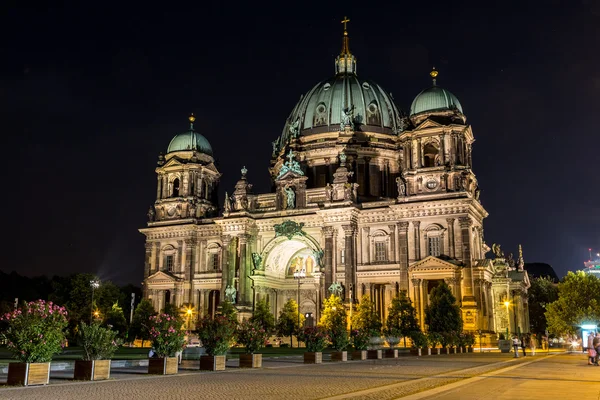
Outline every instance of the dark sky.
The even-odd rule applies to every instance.
[[[91,272],[120,283],[140,283],[143,263],[143,236],[136,231],[145,225],[148,206],[155,200],[155,161],[175,134],[187,129],[189,112],[197,114],[196,128],[211,142],[222,176],[221,192],[232,189],[244,164],[257,191],[268,191],[271,143],[281,132],[286,118],[301,95],[319,81],[334,75],[333,60],[341,48],[342,16],[349,15],[350,49],[357,56],[359,76],[371,78],[394,95],[397,105],[407,113],[413,97],[430,84],[428,73],[433,65],[441,72],[437,83],[457,95],[474,130],[474,169],[482,189],[481,200],[490,214],[484,225],[486,243],[500,242],[507,253],[522,243],[526,261],[551,263],[559,275],[582,266],[588,247],[600,249],[599,113],[600,109],[600,1],[592,0],[504,2],[283,2],[277,7],[264,2],[194,2],[195,6],[148,8],[149,2],[129,7],[123,3],[96,8],[26,8],[14,2],[0,6],[0,128],[2,133],[4,237],[0,269],[29,275]]]

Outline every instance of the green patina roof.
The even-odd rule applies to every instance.
[[[463,113],[462,107],[456,96],[449,91],[437,86],[433,86],[424,90],[416,96],[412,103],[410,112],[410,116],[426,112],[442,111],[456,109],[462,113]]]
[[[167,153],[179,151],[190,151],[194,150],[211,156],[213,155],[212,147],[205,137],[193,129],[193,125],[191,125],[190,130],[186,132],[176,135],[171,141],[168,147]]]

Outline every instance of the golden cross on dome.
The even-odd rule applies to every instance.
[[[351,21],[346,17],[348,16],[345,16],[343,20],[340,22],[344,24],[344,34],[347,34],[347,23]]]

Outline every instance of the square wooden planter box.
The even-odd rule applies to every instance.
[[[45,363],[9,363],[8,370],[7,385],[22,385],[26,386],[39,385],[45,385],[49,383],[50,366],[50,362]]]
[[[307,364],[321,364],[322,362],[322,352],[305,352],[304,355],[304,363]]]
[[[205,355],[200,357],[200,370],[213,371],[221,371],[225,370],[226,359],[226,355],[217,355],[215,356]],[[262,357],[261,360],[262,363]],[[240,361],[241,363],[241,358]]]
[[[348,359],[347,354],[349,353],[346,351],[340,351],[338,352],[332,352],[331,355],[331,361],[347,361]]]
[[[350,354],[352,355],[352,360],[366,360],[367,358],[367,351],[365,350],[356,350],[358,351],[354,351]]]
[[[88,361],[82,360],[76,360],[74,370],[74,380],[84,380],[89,381],[106,380],[110,378],[110,372],[111,360],[92,360]]]
[[[164,375],[178,374],[178,357],[166,357],[164,358],[149,358],[148,371],[149,374]]]
[[[378,350],[367,350],[367,359],[382,359],[382,350],[380,349]]]
[[[262,354],[240,354],[239,361],[239,367],[242,368],[261,368],[262,366]]]
[[[385,353],[385,358],[398,358],[398,349],[386,349],[384,355]]]

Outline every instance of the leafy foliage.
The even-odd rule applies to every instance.
[[[107,313],[104,322],[105,325],[112,329],[116,331],[120,338],[126,338],[128,329],[127,322],[124,315],[123,310],[116,302],[112,307]]]
[[[419,330],[418,331],[414,331],[409,333],[413,347],[418,348],[423,348],[427,346],[428,342],[426,335],[424,334]]]
[[[7,330],[3,333],[3,337],[7,342],[7,348],[13,353],[13,357],[22,362],[34,363],[39,362],[49,362],[54,354],[58,353],[65,344],[65,335],[64,331],[67,326],[67,312],[65,308],[43,300],[39,300],[34,302],[30,302],[15,310],[2,316],[1,320],[8,324]]]
[[[582,272],[574,273],[570,271],[566,277],[558,285],[558,299],[547,305],[546,317],[549,331],[557,334],[571,334],[575,333],[577,326],[591,321],[595,322],[600,320],[600,279],[593,275]]]
[[[393,299],[388,309],[388,315],[385,327],[383,331],[391,348],[393,346],[394,338],[404,337],[406,347],[406,337],[415,331],[421,331],[418,322],[417,323],[416,311],[411,301],[404,292],[400,292],[399,296]]]
[[[427,342],[429,347],[434,348],[441,344],[442,339],[441,334],[437,332],[430,331],[426,333]]]
[[[150,330],[149,330],[154,350],[158,357],[173,357],[175,354],[183,349],[185,345],[185,336],[186,332],[182,329],[183,325],[181,318],[164,313],[149,317],[150,326]]]
[[[441,283],[432,290],[430,296],[430,302],[425,311],[425,322],[428,326],[429,331],[441,333],[447,333],[451,332],[455,335],[462,331],[462,318],[460,309],[456,302],[456,300],[447,284]]]
[[[237,311],[234,305],[230,302],[226,300],[220,303],[220,307],[219,305],[220,310],[218,314],[223,316],[235,324],[237,323]]]
[[[161,313],[168,314],[168,315],[177,319],[183,321],[182,312],[181,314],[181,309],[174,304],[175,303],[166,303],[164,307],[161,311]]]
[[[352,328],[354,329],[366,331],[371,336],[380,336],[381,334],[382,323],[378,314],[375,310],[374,304],[368,295],[364,295],[361,299],[352,318]]]
[[[298,304],[293,299],[289,299],[284,305],[280,313],[276,326],[277,333],[282,336],[290,336],[290,347],[292,344],[292,337],[295,333],[299,331],[300,326],[304,323],[304,316],[299,314]],[[297,322],[300,321],[300,324]]]
[[[270,335],[273,331],[275,327],[275,321],[274,316],[271,312],[269,302],[265,299],[260,299],[255,305],[255,309],[253,315],[250,319],[251,322],[255,322],[260,326]]]
[[[353,347],[357,350],[366,350],[369,344],[370,336],[369,332],[360,329],[356,329],[351,331],[351,340]]]
[[[317,327],[308,327],[303,330],[299,335],[300,340],[305,342],[307,352],[322,352],[327,345],[329,339],[325,331]]]
[[[238,326],[237,335],[237,342],[245,347],[245,353],[253,354],[265,346],[269,334],[258,321],[244,321]]]
[[[111,359],[117,349],[122,342],[117,336],[118,332],[103,327],[98,323],[93,323],[88,326],[85,322],[81,322],[77,334],[78,344],[83,347],[84,352],[83,359],[87,361],[96,360]]]
[[[142,339],[142,341],[151,339],[150,330],[150,317],[157,314],[153,307],[151,302],[147,299],[143,299],[138,305],[135,310],[132,322],[130,328],[129,333],[129,337],[132,341],[136,338]]]
[[[212,318],[209,314],[198,320],[197,329],[198,335],[208,355],[225,355],[234,343],[237,325],[236,321],[224,315],[218,315]]]
[[[531,332],[543,334],[547,328],[547,321],[546,316],[547,306],[558,299],[558,287],[550,277],[540,277],[531,280],[531,286],[528,290],[528,295],[529,315],[531,328]]]
[[[345,307],[340,297],[332,294],[329,298],[324,300],[324,307],[319,324],[319,325],[328,335],[333,348],[338,351],[344,351],[349,346],[350,342],[346,326],[347,324],[347,315]]]

